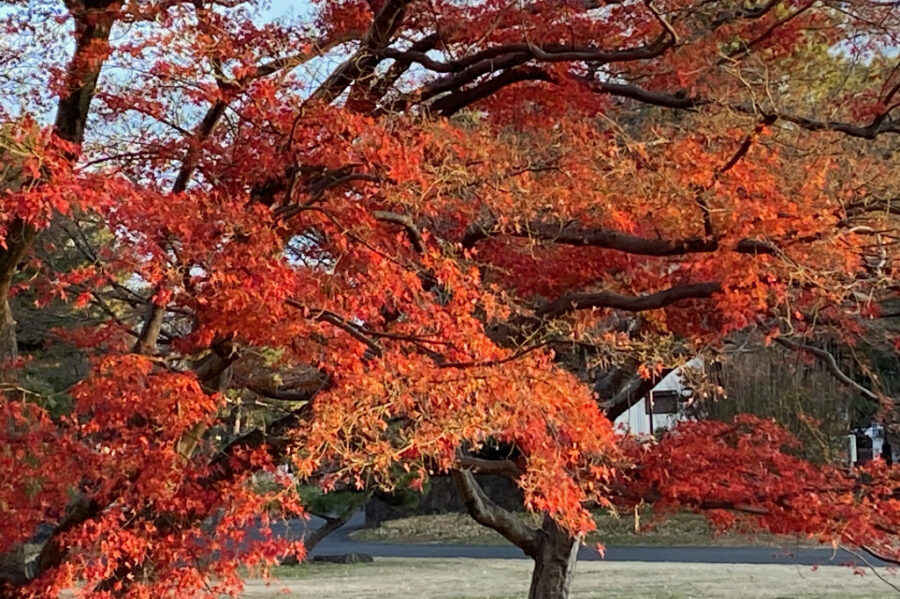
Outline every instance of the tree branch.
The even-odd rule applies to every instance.
[[[644,378],[636,375],[631,376],[623,386],[608,400],[601,404],[608,419],[613,422],[619,417],[630,409],[646,396],[660,380],[668,374],[672,370],[668,369],[663,371],[659,377]]]
[[[322,540],[345,525],[352,517],[355,511],[355,507],[345,510],[338,518],[328,517],[324,517],[326,522],[307,537],[303,537],[303,542],[304,548],[308,555]]]
[[[451,116],[460,110],[480,100],[492,95],[501,89],[515,83],[527,81],[539,81],[552,82],[552,78],[544,70],[534,67],[523,67],[509,70],[470,88],[454,92],[433,102],[430,108],[436,113],[445,116]]]
[[[394,62],[383,75],[379,77],[367,87],[358,84],[351,92],[348,102],[352,105],[362,108],[367,104],[374,109],[378,103],[383,99],[390,89],[409,68],[413,61],[395,57]],[[432,33],[414,42],[407,52],[419,53],[423,54],[428,51],[434,49],[439,40],[439,35]]]
[[[881,401],[884,397],[859,384],[842,371],[833,354],[823,349],[810,345],[798,343],[782,337],[775,337],[774,341],[783,346],[792,350],[804,352],[816,357],[824,363],[831,374],[839,381],[845,385],[858,391],[868,398],[875,401]]]
[[[365,331],[358,326],[346,320],[338,315],[326,310],[310,308],[293,299],[289,298],[284,301],[290,306],[311,314],[313,319],[322,322],[326,322],[342,330],[361,343],[367,346],[372,353],[376,356],[381,356],[383,352],[380,346],[374,341],[368,337]]]
[[[711,253],[721,249],[721,240],[715,237],[693,237],[677,239],[651,238],[632,235],[610,229],[598,228],[583,228],[569,224],[532,223],[508,234],[514,236],[553,242],[557,244],[585,247],[595,247],[614,250],[636,255],[659,256],[676,256],[694,253]],[[758,255],[765,254],[774,255],[778,254],[778,249],[768,241],[747,238],[739,241],[730,249],[737,253]],[[463,248],[470,249],[479,242],[500,233],[492,232],[489,226],[469,226],[460,242]]]
[[[759,116],[773,123],[779,120],[787,121],[810,131],[831,131],[843,133],[850,136],[873,140],[878,136],[885,133],[900,134],[900,124],[884,118],[876,118],[868,125],[861,125],[833,120],[821,120],[795,115],[778,110],[766,110],[754,105],[732,103],[723,105],[724,108],[740,113]],[[632,99],[645,104],[684,110],[688,110],[711,104],[719,104],[719,102],[700,96],[688,96],[682,92],[671,93],[647,90],[636,85],[596,81],[585,81],[589,86],[599,93]]]
[[[518,479],[524,472],[513,460],[497,460],[480,458],[472,456],[465,455],[458,458],[459,464],[468,470],[472,470],[480,473],[501,476],[512,479]]]
[[[469,513],[478,523],[497,531],[529,556],[535,558],[539,550],[539,535],[537,531],[529,527],[516,516],[495,504],[489,499],[475,479],[474,475],[468,470],[453,470],[450,475]]]
[[[686,284],[680,285],[646,295],[630,296],[608,291],[593,293],[575,293],[567,294],[547,304],[536,311],[536,316],[551,318],[559,317],[575,310],[594,308],[610,308],[627,311],[637,312],[661,308],[686,299],[699,299],[708,298],[722,289],[718,282],[706,282],[704,283]]]
[[[421,253],[425,253],[425,248],[422,235],[412,218],[410,216],[388,211],[373,211],[373,217],[377,220],[388,222],[400,225],[406,230],[407,236],[416,252]]]
[[[219,481],[226,480],[236,475],[239,469],[232,459],[239,454],[247,453],[244,450],[260,447],[266,445],[272,450],[277,451],[287,445],[282,437],[309,415],[312,409],[312,401],[268,424],[265,429],[258,428],[248,432],[233,440],[220,450],[208,463],[212,473],[204,480],[204,484],[211,485]],[[247,466],[248,462],[240,464],[241,467]]]
[[[249,381],[243,385],[248,390],[264,397],[281,401],[286,401],[301,402],[310,401],[314,396],[324,385],[318,389],[286,389],[262,386]]]
[[[858,548],[867,553],[871,556],[879,560],[895,565],[900,566],[900,559],[886,555],[869,546],[861,546]]]
[[[239,84],[255,79],[264,78],[283,70],[293,69],[306,63],[313,59],[321,56],[337,46],[360,38],[361,32],[347,32],[333,38],[321,40],[312,44],[311,50],[304,52],[299,52],[288,56],[275,59],[261,65],[248,77],[242,78]]]
[[[113,24],[118,16],[122,5],[121,0],[108,0],[99,2],[92,2],[90,8],[79,3],[77,8],[71,8],[75,22],[76,36],[76,45],[72,60],[69,66],[63,91],[58,104],[54,127],[56,134],[61,138],[72,143],[80,145],[83,140],[88,113],[102,67],[109,53],[109,38]]]
[[[329,104],[342,93],[347,87],[371,74],[380,60],[379,52],[388,45],[404,19],[406,9],[411,0],[386,0],[381,8],[375,16],[359,50],[343,63],[313,92],[311,99]]]

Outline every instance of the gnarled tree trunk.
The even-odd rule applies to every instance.
[[[479,523],[497,531],[534,560],[534,567],[528,599],[568,599],[580,541],[546,515],[539,530],[528,526],[522,519],[493,503],[478,484],[470,470],[455,470],[450,473],[470,515]],[[508,475],[514,475],[509,470],[515,466],[501,464],[492,466],[486,460],[468,459],[469,463],[480,470],[490,470],[494,473],[504,472]]]
[[[557,525],[549,516],[545,516],[543,524],[538,534],[539,538],[536,554],[532,556],[534,560],[534,566],[528,598],[533,599],[568,599],[580,542],[577,538],[572,537],[569,532]]]

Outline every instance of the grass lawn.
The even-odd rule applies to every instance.
[[[641,599],[744,598],[748,599],[877,598],[898,597],[897,592],[873,575],[855,576],[848,567],[824,566],[817,569],[785,565],[746,565],[615,562],[581,562],[576,569],[572,599]],[[526,560],[423,559],[385,559],[371,563],[350,565],[312,564],[279,568],[276,574],[279,579],[268,584],[258,580],[249,580],[244,599],[266,599],[312,597],[319,599],[514,599],[525,598],[532,564]],[[881,572],[894,584],[900,582],[898,575]]]
[[[742,534],[735,532],[716,535],[703,515],[688,513],[678,513],[661,522],[654,524],[650,513],[643,514],[638,521],[639,530],[635,531],[635,519],[633,514],[618,516],[599,512],[595,517],[598,529],[587,537],[588,544],[599,543],[609,546],[640,545],[665,546],[702,546],[719,545],[742,546],[754,545],[786,547],[806,543],[805,539],[793,537],[778,537],[767,534]],[[378,528],[356,530],[351,535],[355,540],[400,543],[430,543],[484,545],[503,545],[509,543],[499,534],[478,524],[466,514],[441,514],[437,515],[416,516],[383,522]],[[533,519],[532,515],[520,514],[524,520]]]

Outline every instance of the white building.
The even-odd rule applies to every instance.
[[[686,397],[689,391],[682,376],[682,368],[699,369],[704,364],[700,358],[694,358],[681,367],[673,370],[660,381],[651,391],[648,397],[643,398],[639,401],[626,412],[619,416],[614,423],[616,429],[627,431],[633,434],[649,434],[660,428],[669,428],[680,419],[679,410],[681,402],[677,399]],[[647,405],[648,399],[652,400],[655,408],[651,415]],[[663,411],[669,413],[657,413]]]

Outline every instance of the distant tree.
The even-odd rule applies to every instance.
[[[55,597],[66,588],[94,597],[158,597],[239,591],[239,564],[264,565],[303,548],[266,534],[273,519],[303,512],[303,494],[278,465],[289,462],[300,481],[323,489],[420,488],[431,474],[450,472],[476,520],[497,530],[535,560],[531,599],[566,598],[581,538],[594,525],[587,508],[640,501],[707,511],[722,526],[744,514],[757,526],[858,546],[896,560],[898,473],[878,462],[859,472],[802,461],[791,437],[767,419],[686,423],[651,444],[615,436],[608,421],[634,404],[661,373],[749,331],[829,363],[815,343],[830,336],[850,344],[871,333],[862,323],[897,295],[897,202],[900,15],[895,2],[779,0],[751,4],[728,0],[322,1],[298,11],[298,19],[267,24],[251,2],[228,0],[68,0],[4,3],[0,90],[5,114],[0,249],[0,352],[4,393],[0,411],[0,552],[13,552],[42,529],[39,554],[26,570],[4,576],[9,597]],[[69,380],[31,384],[24,370],[35,350],[20,348],[16,328],[11,295],[65,315],[38,350],[63,342],[77,345],[90,370]],[[544,518],[536,530],[491,503],[474,481],[476,471],[510,476],[523,490],[526,507]],[[885,411],[894,406],[877,385],[863,394]],[[510,449],[501,455],[478,455],[484,445]],[[266,403],[247,422],[247,401]]]
[[[732,353],[727,352],[710,368],[694,374],[698,391],[683,411],[689,417],[731,421],[736,415],[747,414],[773,419],[792,433],[803,443],[803,456],[813,461],[834,463],[846,458],[847,444],[846,436],[864,423],[867,428],[879,412],[878,404],[863,396],[856,390],[838,381],[819,360],[777,345],[762,347],[742,342]],[[853,373],[853,362],[834,348],[829,348],[839,361],[844,372]]]

